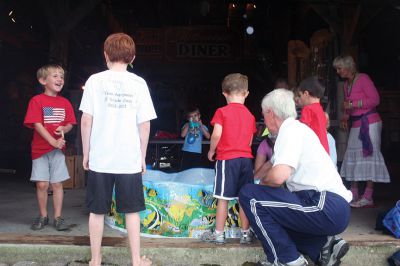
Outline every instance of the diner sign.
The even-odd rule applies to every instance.
[[[162,59],[166,61],[178,62],[183,61],[199,62],[220,61],[225,62],[234,61],[242,57],[243,40],[238,32],[230,30],[225,27],[203,27],[179,27],[159,29],[139,29],[134,36],[138,53],[142,57]]]
[[[185,43],[181,42],[176,44],[177,49],[176,53],[176,57],[185,58],[232,58],[233,55],[231,47],[229,45],[222,43]]]
[[[164,42],[164,33],[163,29],[155,28],[141,28],[135,32],[134,36],[134,40],[136,45],[136,53],[141,57],[161,59],[163,58],[164,48],[163,46]]]

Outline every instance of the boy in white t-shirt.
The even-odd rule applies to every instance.
[[[111,206],[113,188],[115,184],[116,206],[118,212],[125,213],[128,236],[133,266],[151,265],[151,260],[145,257],[140,257],[140,221],[139,212],[145,209],[143,192],[142,175],[146,170],[146,164],[145,159],[150,130],[150,120],[155,119],[156,115],[146,82],[140,77],[127,71],[128,64],[132,63],[135,57],[135,44],[131,37],[122,33],[117,33],[109,36],[104,43],[104,53],[108,70],[93,75],[87,80],[80,107],[82,114],[81,124],[83,151],[83,168],[89,171],[87,183],[87,206],[90,212],[89,221],[89,229],[91,248],[91,259],[89,266],[101,266],[101,245],[105,214],[109,213]]]

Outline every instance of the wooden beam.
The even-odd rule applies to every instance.
[[[0,243],[5,244],[32,244],[45,245],[49,244],[64,245],[79,245],[86,246],[90,245],[90,241],[88,236],[79,236],[57,235],[42,235],[20,234],[7,234],[2,233],[0,236]],[[109,237],[103,237],[102,245],[107,246],[128,246],[126,238]]]
[[[366,1],[362,1],[362,3],[360,13],[360,17],[355,29],[354,28],[353,38],[351,42],[352,43],[356,43],[360,34],[360,33],[364,28],[368,26],[371,21],[385,8],[389,6],[393,5],[397,2],[394,0],[382,0],[378,1],[372,0],[364,0]]]
[[[347,8],[343,9],[343,40],[348,46],[352,46],[355,44],[353,40],[354,40],[354,35],[356,31],[357,26],[359,22],[360,15],[361,9],[361,4],[356,4],[358,5],[348,6]]]
[[[66,245],[89,246],[90,244],[89,236],[54,235],[42,235],[22,234],[0,233],[0,244],[23,244],[46,245]],[[204,242],[198,239],[192,238],[155,238],[141,237],[141,248],[210,248],[214,248],[216,244]],[[119,237],[103,237],[102,242],[102,246],[119,247],[127,247],[129,246],[127,237],[123,236]],[[227,239],[227,243],[223,246],[225,248],[239,247],[244,248],[237,239]],[[259,241],[254,241],[254,243],[245,246],[251,248],[258,247],[261,245]]]
[[[322,2],[317,3],[316,1],[306,0],[306,1],[312,8],[331,28],[335,33],[340,34],[342,33],[342,25],[341,20],[338,16],[337,13],[337,9],[336,5],[333,5],[327,2]]]

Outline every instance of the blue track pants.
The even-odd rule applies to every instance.
[[[266,186],[253,184],[247,184],[240,190],[239,197],[240,204],[249,220],[252,228],[261,242],[268,259],[271,263],[276,262],[286,263],[296,260],[299,256],[299,252],[310,257],[313,261],[317,261],[321,250],[327,240],[327,236],[332,236],[340,233],[344,231],[348,224],[350,219],[350,207],[347,201],[337,194],[325,191],[321,192],[310,190],[291,192],[284,188],[274,188]]]

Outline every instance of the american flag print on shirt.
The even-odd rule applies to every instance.
[[[45,107],[43,107],[44,124],[57,123],[63,122],[65,118],[65,109],[63,108]]]

